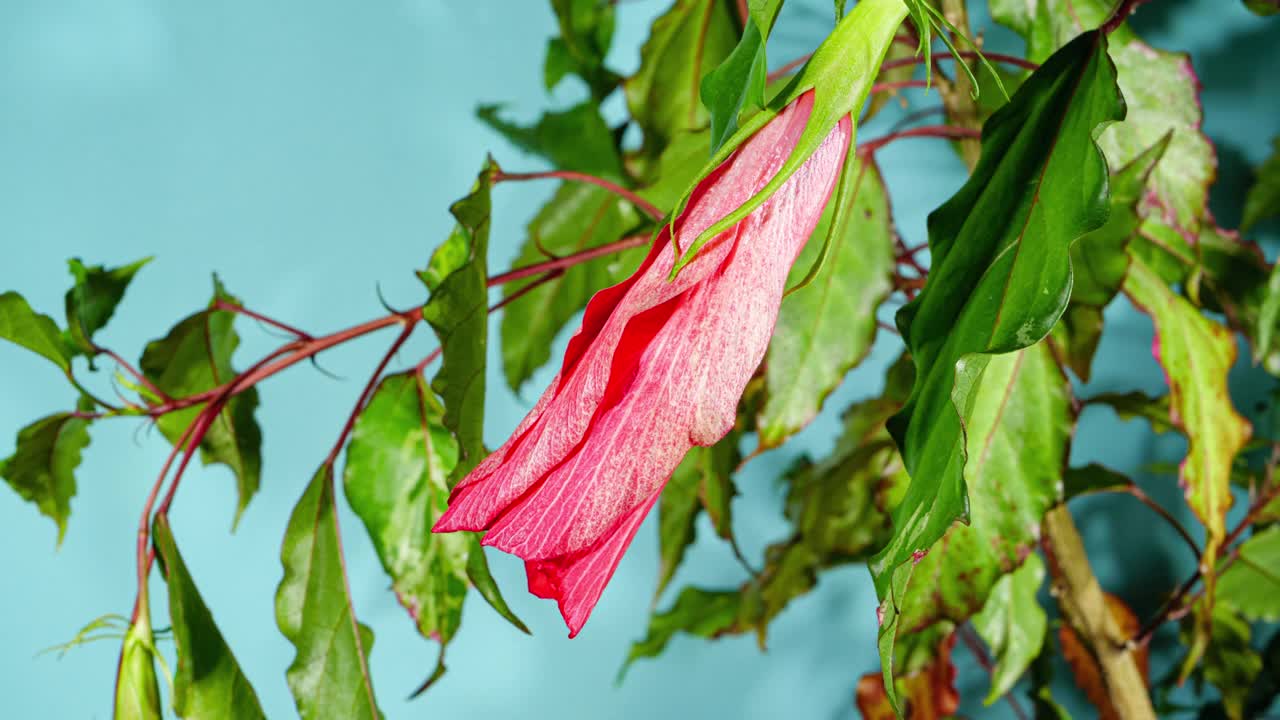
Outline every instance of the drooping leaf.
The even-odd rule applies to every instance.
[[[566,110],[546,113],[532,126],[523,126],[503,120],[499,115],[501,108],[495,105],[482,105],[477,110],[477,117],[521,150],[544,158],[558,169],[580,172],[616,180],[623,177],[622,165],[612,132],[601,115],[599,106],[593,102],[585,102]]]
[[[1038,555],[1030,555],[1018,570],[1001,577],[992,588],[984,606],[973,618],[973,626],[991,649],[995,662],[991,677],[991,689],[984,702],[989,705],[1012,690],[1014,685],[1040,653],[1048,624],[1046,616],[1036,597],[1045,576],[1044,566]]]
[[[1089,649],[1070,626],[1064,623],[1058,629],[1058,637],[1064,658],[1067,662],[1078,687],[1082,689],[1098,711],[1098,720],[1121,720],[1112,704],[1097,661]],[[1124,637],[1132,637],[1139,632],[1141,625],[1137,617],[1124,601],[1117,596],[1105,594],[1106,606]],[[1141,676],[1145,681],[1148,677],[1149,651],[1145,645],[1132,651]]]
[[[764,106],[767,75],[766,43],[784,0],[749,0],[750,11],[737,44],[725,59],[702,79],[699,95],[710,116],[712,138],[711,149],[714,154],[737,129],[739,115],[743,110]]]
[[[1064,477],[1063,499],[1068,500],[1083,495],[1102,492],[1114,492],[1123,491],[1134,484],[1131,479],[1111,469],[1096,463],[1091,463],[1085,466],[1069,468]]]
[[[1253,12],[1258,15],[1265,17],[1280,14],[1280,0],[1244,0],[1244,4]]]
[[[66,339],[67,346],[82,354],[91,356],[97,354],[97,348],[93,341],[93,335],[107,324],[135,274],[150,261],[149,257],[128,265],[109,269],[102,266],[85,266],[79,258],[73,258],[67,262],[75,283],[65,296],[65,308],[67,324]]]
[[[118,665],[114,703],[114,720],[160,720],[163,716],[155,665],[156,652],[145,593],[140,599],[138,616],[126,632]]]
[[[506,297],[524,291],[524,295],[504,308],[501,326],[503,367],[509,386],[515,391],[549,360],[553,340],[596,292],[618,282],[635,269],[645,251],[642,247],[568,267],[562,275],[531,290],[524,289],[537,278],[510,283],[503,287]],[[640,217],[631,204],[597,186],[580,183],[565,183],[529,224],[527,239],[515,266],[525,266],[547,259],[545,253],[563,256],[616,241],[637,227]]]
[[[960,695],[955,686],[957,671],[950,658],[956,637],[951,632],[934,650],[932,660],[919,669],[897,680],[896,693],[886,692],[884,675],[873,673],[865,675],[859,680],[856,691],[855,702],[864,720],[897,720],[894,697],[901,697],[905,702],[906,709],[903,715],[908,720],[941,720],[952,717],[959,708]]]
[[[4,339],[26,348],[46,358],[62,369],[64,373],[70,373],[71,352],[64,342],[57,324],[48,316],[34,311],[23,297],[16,292],[10,291],[0,294],[0,339]]]
[[[457,443],[442,422],[443,410],[421,377],[413,372],[388,376],[381,381],[353,428],[345,467],[344,488],[352,509],[365,525],[383,567],[392,579],[392,588],[423,636],[436,639],[443,645],[451,641],[460,624],[473,553],[479,553],[479,562],[484,562],[477,535],[468,533],[434,534],[429,530],[448,505],[448,480],[458,460]],[[518,628],[525,628],[503,605],[500,609]]]
[[[928,551],[967,510],[965,455],[974,448],[964,440],[974,403],[990,404],[1011,386],[1007,383],[983,381],[982,373],[993,353],[1006,353],[1031,345],[1046,335],[1065,309],[1071,290],[1070,243],[1104,223],[1108,209],[1106,166],[1092,140],[1098,127],[1123,113],[1103,34],[1093,33],[1079,37],[1044,63],[984,127],[982,158],[964,188],[929,217],[932,266],[927,284],[917,298],[898,312],[898,324],[917,368],[916,384],[905,408],[888,422],[913,481],[894,515],[894,539],[872,560],[871,569],[886,618],[881,627],[881,662],[889,673],[898,611],[905,601],[912,559]],[[1038,472],[1058,473],[1061,463],[1036,463]],[[984,595],[977,598],[971,610],[980,608]],[[1055,452],[1048,442],[1037,451]],[[1050,416],[1065,422],[1065,412]]]
[[[77,491],[74,473],[81,460],[81,452],[89,444],[88,421],[66,413],[46,417],[23,428],[18,434],[14,454],[0,462],[0,476],[24,499],[35,504],[40,512],[53,520],[58,528],[57,542],[59,546],[65,534],[67,521],[70,514],[70,501]]]
[[[265,717],[256,694],[217,627],[178,551],[167,517],[159,515],[154,523],[152,537],[164,570],[168,587],[170,617],[178,660],[173,689],[173,706],[178,716],[184,718],[242,720]]]
[[[319,720],[335,717],[370,720],[382,717],[376,703],[367,659],[373,643],[373,632],[357,620],[350,595],[338,525],[332,466],[325,464],[316,472],[294,509],[287,526],[281,552],[284,574],[275,597],[276,623],[297,652],[286,674],[298,710],[303,720]]]
[[[624,83],[630,114],[644,132],[646,149],[650,154],[665,147],[667,141],[682,131],[697,130],[707,126],[709,116],[699,97],[699,88],[704,76],[727,57],[738,41],[732,0],[677,0],[668,11],[656,19],[641,53],[640,69]]]
[[[1138,391],[1132,391],[1123,393],[1104,393],[1087,399],[1086,403],[1092,405],[1105,405],[1111,407],[1121,420],[1145,419],[1149,424],[1153,432],[1162,433],[1178,429],[1171,415],[1170,396],[1166,395],[1154,398]]]
[[[1197,682],[1204,681],[1217,688],[1221,696],[1220,705],[1223,714],[1230,720],[1252,720],[1257,715],[1245,715],[1245,709],[1251,689],[1263,666],[1262,657],[1251,647],[1251,628],[1249,623],[1227,607],[1220,604],[1210,609],[1204,609],[1212,614],[1212,637],[1206,648],[1201,664],[1196,670]],[[1187,644],[1193,644],[1195,629],[1189,624],[1184,624],[1181,639]]]
[[[681,632],[705,638],[713,638],[731,630],[737,621],[741,606],[741,600],[737,592],[729,591],[708,591],[690,587],[684,589],[670,609],[651,618],[646,637],[641,641],[634,643],[620,672],[621,677],[636,659],[657,657],[676,634]]]
[[[1274,148],[1270,157],[1257,169],[1255,182],[1246,195],[1241,231],[1248,231],[1259,222],[1280,215],[1280,136],[1272,140]],[[1280,6],[1272,5],[1273,12],[1280,11]]]
[[[738,445],[742,436],[741,431],[732,431],[723,439],[711,447],[694,447],[677,468],[668,482],[659,500],[659,578],[655,593],[655,599],[663,593],[683,559],[685,552],[695,539],[695,523],[700,512],[706,510],[719,534],[727,538],[731,537],[730,500],[733,494],[732,473],[741,460]]]
[[[788,282],[791,287],[800,282],[822,253],[822,240],[830,235],[830,245],[821,268],[808,284],[787,296],[781,306],[765,362],[767,398],[758,421],[760,448],[774,448],[813,420],[828,395],[839,385],[847,371],[864,358],[877,334],[876,310],[892,289],[892,275],[895,265],[891,211],[880,173],[873,160],[855,159],[844,170],[849,173],[794,265]]]
[[[450,209],[457,222],[453,232],[434,253],[427,269],[418,274],[432,294],[423,309],[423,316],[436,332],[442,348],[442,365],[432,381],[432,387],[444,402],[443,424],[458,440],[460,456],[450,481],[450,488],[482,460],[486,453],[483,442],[483,428],[487,334],[487,256],[489,239],[492,177],[498,168],[489,157],[480,172],[470,194],[453,204]]]
[[[175,399],[211,390],[233,379],[237,374],[232,365],[232,356],[240,340],[234,329],[235,313],[214,307],[218,300],[235,302],[215,277],[214,297],[209,307],[184,319],[172,328],[164,338],[147,343],[140,361],[140,370],[161,391]],[[260,483],[262,433],[253,415],[259,402],[255,387],[228,399],[206,434],[200,446],[203,464],[222,464],[227,466],[237,479],[238,503],[235,518],[237,522]],[[178,442],[187,428],[206,409],[206,402],[167,414],[157,419],[157,425],[169,442]]]
[[[1148,180],[1151,196],[1143,214],[1157,216],[1188,237],[1195,237],[1207,207],[1208,189],[1216,173],[1216,159],[1213,147],[1201,130],[1202,113],[1198,97],[1200,87],[1188,55],[1154,49],[1142,42],[1126,24],[1111,33],[1109,54],[1116,66],[1119,86],[1129,110],[1124,120],[1111,126],[1097,140],[1113,171],[1125,166],[1171,131],[1173,135],[1165,155]],[[1112,0],[1043,0],[1034,4],[1021,0],[991,0],[992,17],[1022,35],[1028,41],[1027,59],[1041,61],[1082,33],[1097,27],[1109,18],[1116,5]]]
[[[1113,174],[1110,179],[1111,209],[1107,222],[1103,226],[1079,239],[1071,248],[1073,279],[1071,301],[1062,321],[1054,330],[1054,335],[1063,347],[1071,369],[1086,383],[1090,379],[1092,361],[1103,328],[1103,311],[1119,291],[1128,267],[1127,246],[1141,224],[1138,206],[1144,196],[1146,184],[1152,171],[1163,156],[1171,137],[1170,133]]]
[[[603,65],[611,44],[615,22],[615,3],[596,0],[550,0],[560,26],[560,36],[551,39],[548,43],[544,72],[547,90],[553,89],[567,74],[572,73],[581,77],[597,100],[602,99],[617,85],[620,78]]]
[[[1225,516],[1232,503],[1230,483],[1233,460],[1249,438],[1251,426],[1233,407],[1228,391],[1227,375],[1236,357],[1236,342],[1226,328],[1205,317],[1186,300],[1177,296],[1141,260],[1133,259],[1123,289],[1134,304],[1153,318],[1156,334],[1155,355],[1164,369],[1169,388],[1171,420],[1188,438],[1188,451],[1179,473],[1189,504],[1206,528],[1204,563],[1211,565],[1226,535]],[[1212,603],[1214,581],[1212,572],[1205,574],[1206,592]]]
[[[1250,621],[1275,622],[1280,619],[1280,526],[1273,526],[1255,535],[1241,545],[1235,562],[1221,575],[1218,590],[1218,600],[1235,608]]]

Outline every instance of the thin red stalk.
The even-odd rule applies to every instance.
[[[181,480],[191,459],[196,453],[200,445],[225,406],[225,400],[218,399],[212,402],[201,412],[189,427],[194,428],[182,459],[177,468],[167,491],[156,512],[156,516],[167,515]]]
[[[767,81],[771,83],[776,81],[788,75],[807,62],[812,56],[812,54],[806,54],[781,66],[767,75]]]
[[[253,311],[241,305],[219,298],[214,304],[217,309],[240,314],[281,330],[293,335],[297,338],[303,340],[310,340],[315,339],[312,335],[286,323]]]
[[[1039,68],[1039,64],[1016,56],[998,53],[982,52],[981,56],[990,61],[1011,65],[1025,69],[1034,70]],[[904,58],[886,61],[881,65],[880,72],[888,70],[919,64],[925,60],[920,55],[908,58]],[[955,60],[957,54],[949,53],[934,53],[930,56],[934,59]],[[959,51],[958,56],[964,59],[975,59],[980,55],[975,51]]]
[[[1120,0],[1112,14],[1103,26],[1104,33],[1109,35],[1119,27],[1134,11],[1140,5],[1149,0]]]
[[[925,80],[907,80],[903,81],[888,82],[873,84],[870,89],[870,94],[874,94],[888,92],[896,92],[904,89],[913,88],[924,88],[928,86]]]
[[[166,400],[172,399],[161,390],[150,381],[138,370],[123,358],[115,352],[107,348],[95,346],[94,348],[95,352],[105,355],[114,361],[119,366],[138,381],[142,386],[159,398]]]
[[[149,541],[150,521],[151,513],[172,463],[194,430],[193,422],[174,445],[149,493],[139,520],[136,551],[138,596],[139,601],[144,591],[150,570]],[[136,600],[132,621],[136,621],[139,608]]]
[[[378,364],[360,395],[352,411],[346,421],[335,444],[323,464],[332,466],[353,428],[359,414],[370,397],[387,366],[415,329],[416,324],[406,324],[401,333],[393,343]]]
[[[750,21],[750,14],[748,4],[748,0],[737,0],[736,6],[739,18],[744,26]]]
[[[1158,515],[1178,533],[1196,558],[1200,558],[1201,552],[1195,540],[1181,523],[1170,513],[1135,484],[1127,487],[1124,491],[1145,505]]]
[[[962,138],[981,138],[981,131],[973,128],[956,127],[945,125],[929,125],[898,131],[875,139],[861,145],[858,150],[865,154],[873,153],[886,145],[899,139],[911,137],[929,137],[957,139]]]
[[[600,257],[647,244],[651,238],[647,235],[633,235],[614,242],[558,258],[518,268],[490,277],[487,282],[487,286],[492,287],[509,283],[535,275],[563,269]]]
[[[582,182],[595,185],[609,191],[630,202],[654,220],[662,220],[666,214],[637,194],[605,179],[584,173],[572,171],[556,170],[552,171],[521,173],[508,173],[500,171],[494,174],[493,179],[494,184],[506,181],[515,181],[541,179],[557,179]]]
[[[961,639],[965,644],[983,669],[991,676],[995,670],[993,664],[976,633],[968,623],[960,627],[958,631]],[[1003,697],[1009,704],[1014,714],[1021,720],[1029,720],[1028,716],[1012,693],[1005,693]]]

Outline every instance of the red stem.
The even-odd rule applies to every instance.
[[[998,53],[984,52],[980,55],[988,60],[1031,70],[1039,69],[1039,64],[1016,56]],[[923,57],[915,56],[913,57],[886,61],[881,66],[880,72],[888,70],[923,63]],[[957,53],[933,53],[931,57],[937,59],[955,60],[957,56],[964,59],[975,59],[979,57],[979,53],[975,51],[961,51]]]
[[[661,210],[637,194],[605,179],[579,172],[562,170],[540,172],[518,173],[495,172],[492,180],[494,184],[506,181],[514,181],[544,179],[557,179],[582,182],[595,185],[609,191],[630,202],[654,220],[661,220],[666,216]]]
[[[1103,32],[1108,35],[1117,29],[1133,12],[1140,5],[1149,0],[1121,0],[1118,4],[1110,17],[1103,26]]]
[[[298,339],[307,340],[313,339],[312,335],[283,322],[253,311],[241,305],[218,298],[214,304],[217,309],[240,314],[281,330],[293,335]]]
[[[94,346],[94,352],[107,356],[134,378],[145,388],[159,398],[166,400],[172,399],[161,390],[150,381],[137,369],[115,352],[109,349],[97,346]]]
[[[961,138],[981,138],[981,130],[973,128],[957,127],[945,125],[929,125],[893,132],[865,143],[859,147],[859,152],[870,154],[875,152],[884,146],[899,139],[911,137],[932,137],[956,139]]]
[[[376,367],[345,423],[335,444],[323,464],[332,466],[351,432],[361,411],[376,387],[378,381],[394,356],[408,339],[416,327],[416,324],[406,324],[403,330],[384,355]]]
[[[146,586],[151,564],[149,534],[151,513],[172,463],[194,430],[195,423],[191,423],[174,445],[147,497],[139,522],[136,551],[137,573],[137,597],[131,621],[136,623],[140,600]]]
[[[907,80],[903,81],[889,82],[873,84],[870,89],[870,94],[874,94],[886,92],[895,92],[903,89],[912,88],[924,88],[928,86],[925,80]]]
[[[600,257],[647,244],[650,239],[650,235],[632,235],[610,243],[562,257],[514,269],[504,273],[490,277],[487,281],[487,286],[492,287],[502,285],[532,276],[565,269]]]

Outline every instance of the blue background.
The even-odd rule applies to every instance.
[[[541,168],[473,119],[475,104],[501,100],[519,118],[578,100],[582,91],[568,82],[548,98],[541,85],[542,52],[556,25],[545,3],[533,0],[248,1],[163,3],[158,0],[2,0],[0,24],[0,288],[23,292],[37,309],[60,317],[68,256],[113,265],[154,254],[100,341],[128,357],[208,299],[213,269],[250,307],[320,333],[378,316],[377,287],[397,307],[418,303],[423,293],[413,274],[451,227],[447,204],[465,192],[487,151],[511,170]],[[843,718],[855,715],[850,698],[858,676],[876,669],[874,595],[865,569],[857,565],[823,575],[817,591],[795,602],[771,627],[769,653],[758,652],[754,638],[677,639],[661,662],[639,662],[619,688],[613,681],[629,642],[643,635],[656,572],[656,535],[652,518],[639,535],[582,635],[570,643],[553,605],[527,596],[520,562],[497,552],[490,557],[509,600],[535,633],[521,636],[474,597],[449,656],[451,673],[423,699],[404,701],[435,661],[436,647],[413,632],[354,517],[342,515],[358,614],[376,631],[371,668],[388,717],[616,717]],[[101,614],[129,612],[133,598],[133,540],[141,501],[167,453],[164,441],[126,420],[94,426],[65,543],[55,552],[55,526],[7,489],[0,492],[5,582],[0,599],[0,679],[7,718],[109,718],[117,644],[105,641],[56,657],[32,657]],[[302,366],[261,386],[265,453],[263,488],[232,535],[233,481],[225,468],[192,469],[174,508],[175,535],[205,597],[271,717],[295,715],[283,674],[293,651],[274,626],[273,595],[281,573],[278,550],[285,519],[390,338],[383,335],[324,355],[322,362],[340,381]],[[1206,127],[1222,158],[1213,206],[1226,226],[1238,223],[1241,195],[1280,127],[1278,28],[1228,0],[1167,0],[1142,9],[1135,23],[1157,47],[1191,50],[1205,87]],[[1113,498],[1074,505],[1103,582],[1146,615],[1193,565],[1174,535],[1134,502]],[[741,475],[736,524],[749,558],[786,534],[775,477],[800,451],[823,452],[832,444],[839,409],[879,390],[879,369],[895,356],[897,340],[882,338],[870,360],[854,373],[797,443],[754,460]],[[924,239],[924,216],[963,182],[963,166],[935,141],[908,141],[881,152],[900,230],[909,244]],[[1135,474],[1151,493],[1186,517],[1174,479],[1138,472],[1146,463],[1178,459],[1183,443],[1089,409],[1075,443],[1075,462],[1099,460]],[[7,345],[0,349],[0,457],[9,453],[16,430],[38,416],[69,408],[75,397],[43,359]],[[1150,353],[1150,324],[1120,300],[1108,313],[1108,334],[1092,390],[1163,388]],[[491,266],[509,267],[529,217],[554,188],[547,184],[507,184],[496,191]],[[830,0],[790,0],[771,47],[775,65],[810,49],[830,27]],[[518,398],[498,378],[496,345],[491,357],[486,441],[501,443],[551,375],[546,368]],[[702,534],[675,584],[732,587],[743,580],[724,545]],[[632,71],[651,20],[667,0],[619,2],[613,67]],[[1003,717],[1006,707],[981,708],[987,678],[958,650],[968,715]],[[1242,363],[1232,379],[1239,406],[1250,411],[1271,383]],[[242,323],[241,366],[280,342],[252,323]],[[433,347],[424,331],[400,356],[409,365]],[[885,132],[891,113],[861,131],[864,139]],[[993,48],[1011,45],[1009,34],[991,28]],[[163,583],[154,582],[154,604],[163,616]],[[94,386],[109,393],[105,372]]]

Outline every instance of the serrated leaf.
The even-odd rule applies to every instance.
[[[750,11],[737,44],[725,59],[702,79],[698,95],[710,114],[711,132],[711,150],[714,154],[738,128],[738,118],[740,113],[753,107],[764,107],[767,76],[766,43],[784,0],[749,0]]]
[[[1265,162],[1257,169],[1255,182],[1246,195],[1241,226],[1241,231],[1247,231],[1260,222],[1280,215],[1280,136],[1273,140],[1273,152]],[[1280,5],[1273,5],[1272,12],[1280,12]]]
[[[367,659],[373,643],[373,632],[357,620],[350,596],[336,512],[333,470],[327,463],[316,472],[294,509],[287,526],[281,552],[284,574],[275,596],[276,623],[297,652],[286,674],[298,710],[303,720],[321,720],[325,718],[375,719],[383,717],[377,706]]]
[[[117,669],[114,705],[114,720],[160,720],[163,716],[154,661],[156,654],[145,594],[140,600],[138,617],[126,632]]]
[[[1202,115],[1199,99],[1199,84],[1188,55],[1154,49],[1142,42],[1126,24],[1111,33],[1109,53],[1117,69],[1119,86],[1129,110],[1125,120],[1109,127],[1097,140],[1112,169],[1120,169],[1172,130],[1173,135],[1166,154],[1147,182],[1152,193],[1147,214],[1157,215],[1181,232],[1195,238],[1206,211],[1209,186],[1216,173],[1216,157],[1211,143],[1201,130]],[[1109,18],[1116,4],[1110,0],[1043,0],[1034,4],[1021,0],[991,0],[991,17],[1022,35],[1028,41],[1027,58],[1039,62],[1083,32],[1098,27]]]
[[[477,535],[469,533],[433,534],[429,530],[447,507],[448,480],[458,460],[457,443],[442,422],[443,410],[418,373],[389,375],[381,381],[353,428],[344,474],[344,488],[352,509],[364,524],[385,571],[392,577],[392,589],[415,623],[419,633],[444,645],[452,640],[460,624],[473,553],[483,556]],[[519,629],[525,627],[510,616]]]
[[[74,473],[81,460],[81,452],[91,441],[87,430],[89,421],[64,413],[46,417],[23,428],[18,434],[14,454],[0,462],[0,476],[24,499],[36,505],[40,512],[53,520],[58,528],[57,542],[59,546],[64,536],[70,511],[70,501],[77,491]]]
[[[817,415],[828,395],[839,385],[846,373],[866,356],[877,332],[876,310],[891,291],[895,260],[893,245],[894,234],[888,197],[875,160],[855,158],[847,167],[840,188],[793,267],[788,284],[793,287],[803,279],[823,251],[823,240],[830,233],[830,246],[822,266],[808,284],[784,298],[765,361],[767,398],[758,421],[760,448],[774,448],[808,424]]]
[[[78,352],[90,356],[97,354],[97,349],[92,336],[108,323],[134,275],[150,261],[149,257],[128,265],[108,269],[101,265],[85,266],[79,258],[72,258],[67,262],[75,283],[65,296],[65,309],[67,322],[66,343]]]
[[[179,717],[206,720],[221,718],[236,720],[265,717],[256,694],[217,627],[194,582],[177,548],[167,517],[158,516],[153,526],[152,538],[163,566],[168,588],[170,618],[178,661],[173,690],[173,707]]]
[[[458,441],[460,457],[450,480],[450,487],[469,472],[486,454],[483,442],[483,428],[487,334],[487,258],[490,222],[492,177],[498,168],[489,157],[480,172],[470,194],[453,204],[450,209],[457,222],[453,232],[433,254],[428,268],[420,276],[432,294],[423,308],[423,316],[436,332],[442,348],[442,364],[432,382],[432,388],[441,398],[445,408],[443,423]]]
[[[932,264],[928,282],[918,297],[898,312],[898,324],[917,367],[916,384],[905,408],[888,422],[912,480],[902,504],[894,511],[894,537],[870,565],[886,619],[881,626],[881,662],[889,673],[897,610],[905,600],[911,560],[932,547],[967,510],[965,458],[965,427],[974,404],[1003,394],[1006,383],[986,384],[981,375],[993,353],[1005,353],[1031,345],[1046,335],[1065,309],[1071,290],[1070,243],[1104,223],[1108,210],[1106,166],[1092,140],[1098,126],[1123,115],[1104,35],[1094,33],[1079,37],[1044,63],[984,127],[981,159],[964,188],[928,218]],[[1055,473],[1062,464],[1036,463],[1040,472]]]
[[[1218,588],[1218,600],[1235,608],[1251,621],[1275,622],[1280,619],[1280,526],[1273,526],[1253,536],[1240,546],[1236,560],[1221,575]]]
[[[739,615],[741,603],[738,593],[731,591],[708,591],[690,587],[684,589],[670,609],[651,618],[646,637],[633,645],[619,674],[620,678],[636,659],[657,657],[676,634],[680,632],[706,638],[713,638],[733,629]]]
[[[209,308],[188,316],[172,328],[164,338],[147,343],[138,366],[149,381],[170,397],[179,398],[211,390],[233,379],[237,375],[231,360],[240,340],[234,329],[235,313],[214,308],[213,303],[220,299],[234,301],[215,276],[214,299]],[[251,388],[228,399],[209,429],[200,446],[203,464],[225,464],[236,477],[238,502],[235,518],[237,523],[249,501],[260,486],[262,433],[253,415],[258,405],[257,388]],[[206,403],[166,414],[157,420],[157,425],[169,442],[178,442],[187,428],[206,409]]]
[[[523,126],[503,120],[500,116],[501,107],[496,105],[483,105],[477,108],[477,117],[522,151],[544,158],[556,168],[619,180],[625,176],[613,133],[605,122],[596,103],[588,101],[566,110],[546,113],[533,126]]]
[[[545,82],[548,90],[553,89],[565,75],[572,73],[581,76],[595,98],[602,99],[617,85],[620,78],[603,65],[611,44],[615,22],[615,3],[596,0],[550,0],[560,27],[560,36],[549,41],[545,71]]]
[[[625,251],[568,267],[561,276],[546,282],[531,290],[524,289],[537,278],[507,284],[503,291],[507,297],[525,290],[523,297],[504,308],[501,324],[503,368],[509,386],[516,391],[550,359],[551,346],[555,338],[596,292],[620,281],[634,270],[645,253],[644,247]],[[547,260],[545,253],[563,256],[618,240],[638,225],[640,218],[634,207],[603,188],[583,183],[564,183],[528,226],[528,237],[514,266],[519,267]]]
[[[14,343],[40,355],[51,361],[67,374],[71,371],[71,355],[62,338],[61,332],[55,322],[48,316],[34,311],[23,296],[16,292],[10,291],[0,294],[0,338]]]
[[[991,649],[995,662],[991,675],[991,688],[984,702],[989,705],[1013,689],[1014,685],[1040,653],[1048,624],[1044,610],[1037,601],[1037,594],[1044,580],[1045,569],[1038,555],[1031,555],[1017,570],[1000,578],[992,588],[984,606],[973,618],[973,626]]]
[[[897,680],[895,693],[886,693],[884,676],[876,673],[866,674],[859,680],[855,695],[855,702],[864,720],[896,720],[900,716],[895,710],[895,702],[890,698],[897,696],[905,699],[908,710],[904,716],[912,720],[941,720],[952,717],[959,708],[960,695],[955,685],[957,672],[952,663],[951,656],[956,637],[954,633],[949,633],[933,650],[931,659],[915,671]]]
[[[732,0],[677,0],[668,11],[654,21],[649,37],[641,50],[640,69],[623,84],[631,116],[644,132],[646,152],[652,153],[665,147],[667,142],[679,132],[697,130],[707,126],[710,118],[699,97],[699,88],[704,76],[727,57],[738,41]]]

